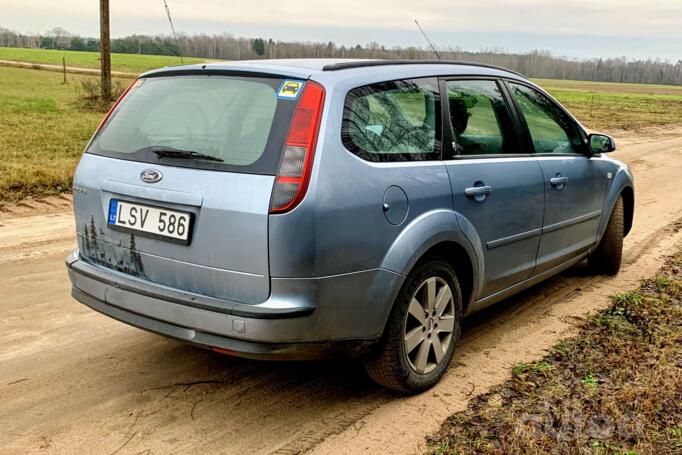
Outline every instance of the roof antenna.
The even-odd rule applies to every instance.
[[[417,20],[415,18],[414,22],[418,27],[426,40],[429,44],[431,48],[436,56],[438,60],[442,60],[440,56],[436,50],[433,44],[429,39]]]
[[[167,4],[166,0],[163,0],[165,9],[168,17],[169,22],[178,52],[178,56],[180,57],[181,62],[184,66],[184,61],[181,52],[177,37],[175,31],[172,21],[171,16],[170,10]]]

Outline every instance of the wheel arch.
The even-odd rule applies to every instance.
[[[624,186],[620,194],[623,198],[624,214],[624,236],[627,236],[630,231],[632,227],[634,216],[634,189],[630,186]]]
[[[474,265],[466,249],[460,243],[453,241],[444,241],[434,245],[424,252],[414,266],[415,267],[424,262],[434,259],[439,259],[448,263],[455,271],[462,295],[462,309],[464,313],[470,307],[474,300],[474,290],[476,286],[474,279],[475,276]]]
[[[604,234],[609,220],[617,202],[619,197],[623,196],[624,216],[624,236],[628,234],[632,228],[634,213],[635,195],[633,178],[628,168],[622,165],[616,171],[612,183],[604,200],[603,209],[598,231],[598,238],[600,241]]]
[[[460,229],[457,215],[451,211],[442,210],[428,213],[412,221],[401,233],[391,246],[382,263],[382,267],[402,274],[406,276],[419,264],[431,258],[439,258],[449,263],[456,272],[462,291],[462,303],[464,312],[476,298],[479,282],[479,254],[474,248],[472,244]]]

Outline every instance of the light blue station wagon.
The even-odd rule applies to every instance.
[[[333,355],[358,356],[375,382],[412,394],[434,385],[445,372],[460,335],[462,318],[562,271],[585,259],[595,273],[616,274],[620,267],[623,238],[631,228],[634,205],[634,181],[627,166],[604,155],[616,148],[609,136],[589,133],[554,99],[526,78],[504,69],[479,64],[437,61],[329,60],[264,60],[171,67],[145,73],[128,88],[101,124],[88,145],[73,180],[78,249],[66,259],[74,298],[93,309],[126,323],[223,353],[261,359],[306,359]]]

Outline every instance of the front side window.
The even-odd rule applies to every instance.
[[[342,133],[343,143],[350,151],[362,158],[371,161],[414,161],[440,159],[440,108],[438,84],[436,78],[385,82],[357,88],[349,92],[345,100]]]
[[[454,155],[480,155],[518,153],[508,106],[496,82],[488,80],[458,80],[447,82],[447,92],[449,115],[454,136],[453,141]]]
[[[511,91],[525,118],[536,154],[560,154],[567,153],[582,154],[582,142],[580,133],[574,121],[550,99],[541,93],[523,85],[510,83]]]

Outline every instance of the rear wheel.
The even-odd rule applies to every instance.
[[[450,265],[441,260],[431,260],[418,266],[407,278],[398,296],[391,314],[383,337],[375,351],[365,359],[365,367],[370,377],[376,382],[386,387],[403,392],[418,393],[431,387],[442,377],[452,357],[461,332],[461,291],[454,271]]]
[[[624,232],[624,208],[622,195],[617,201],[610,218],[603,236],[598,246],[588,259],[588,266],[593,273],[598,274],[614,275],[618,273],[621,264]]]

